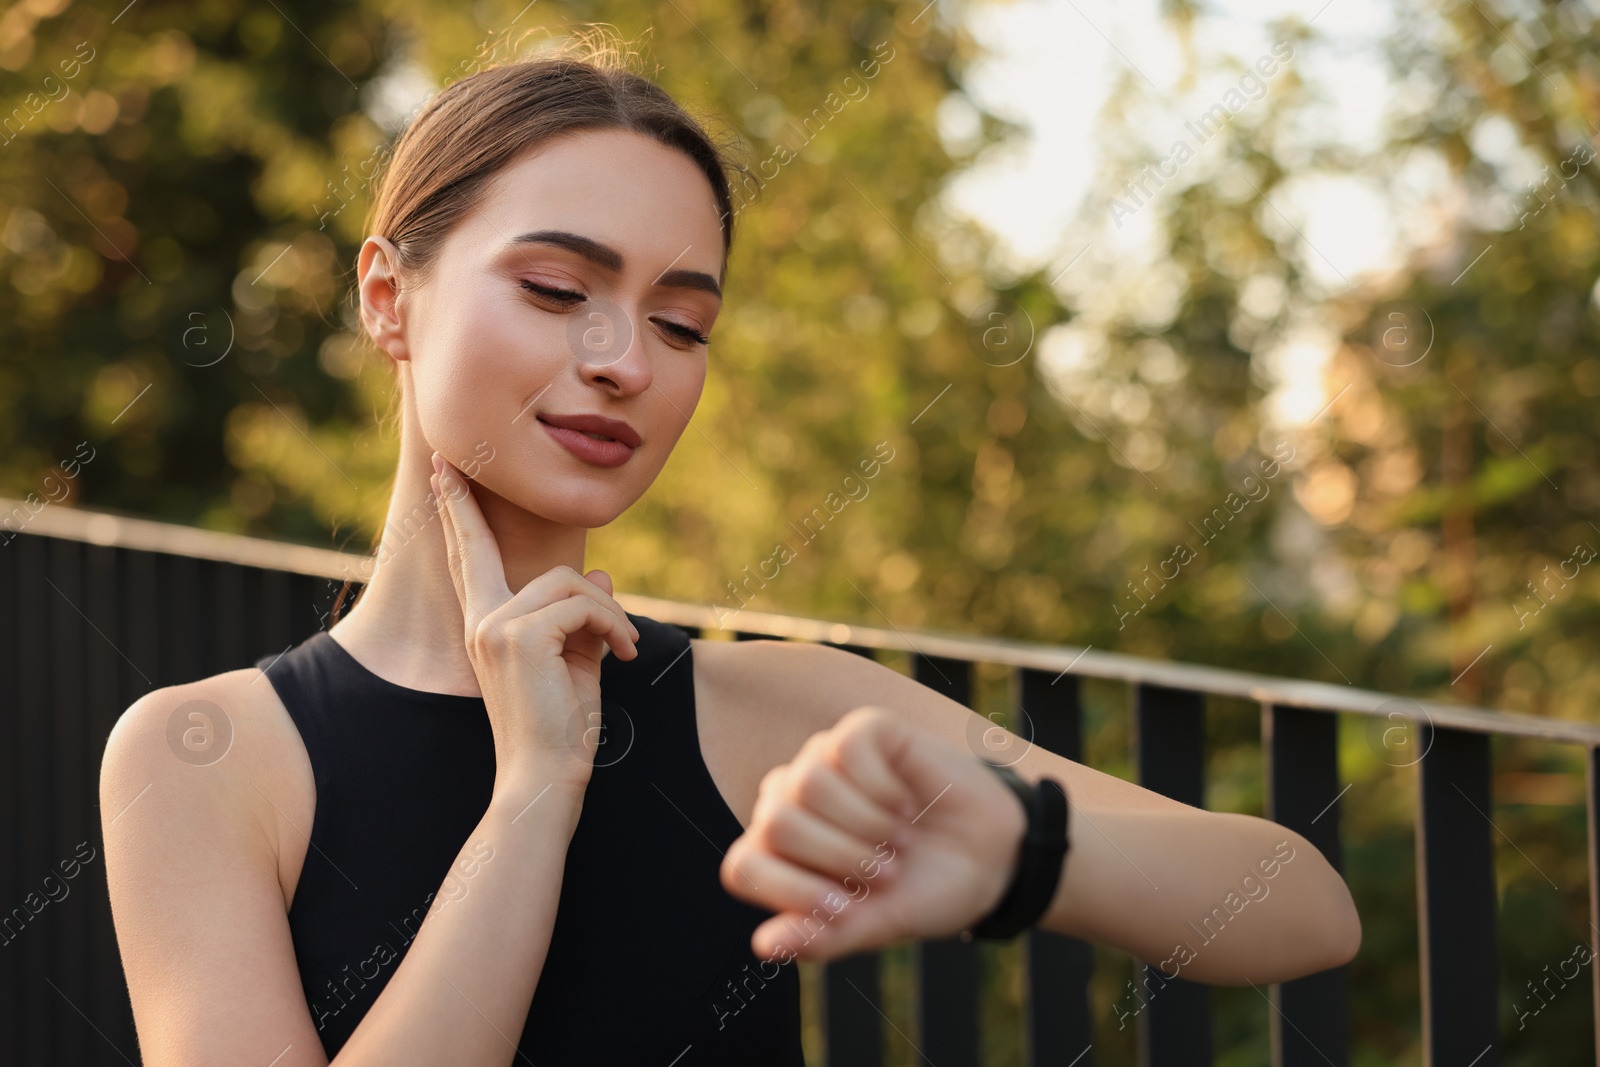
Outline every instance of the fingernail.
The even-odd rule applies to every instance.
[[[442,475],[443,471],[443,459],[439,453],[436,451],[432,453],[431,462],[435,473]]]

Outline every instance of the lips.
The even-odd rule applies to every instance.
[[[558,415],[546,414],[537,416],[539,421],[558,428],[581,432],[593,440],[619,442],[631,449],[639,447],[642,439],[628,423],[592,414]]]
[[[547,434],[579,460],[600,467],[614,468],[626,463],[635,452],[641,440],[638,434],[626,423],[595,415],[551,416],[540,415],[536,418]]]

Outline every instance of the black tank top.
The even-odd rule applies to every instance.
[[[550,946],[518,1047],[538,1067],[577,1065],[803,1065],[796,967],[758,959],[749,948],[750,934],[770,913],[732,898],[717,878],[722,855],[743,829],[715,786],[699,749],[689,637],[680,628],[630,614],[641,636],[632,662],[607,654],[601,665],[602,744],[568,853]],[[258,659],[305,741],[317,795],[309,846],[288,917],[307,1004],[331,1060],[392,977],[452,866],[466,874],[457,857],[489,805],[495,770],[492,734],[483,698],[418,691],[388,682],[365,668],[323,630],[279,656]]]

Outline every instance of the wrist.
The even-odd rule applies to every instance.
[[[997,877],[986,896],[981,916],[987,916],[997,907],[1019,874],[1030,819],[1028,802],[996,774],[994,784],[1005,799],[998,802],[998,822],[996,838],[1005,844],[1004,861],[994,867]]]
[[[588,786],[589,776],[565,764],[541,764],[497,771],[489,808],[505,813],[511,820],[520,820],[539,811],[560,811],[573,814],[580,809]]]
[[[1044,779],[1032,786],[1010,769],[984,762],[1002,781],[1025,815],[1024,828],[1018,837],[1010,875],[996,902],[962,934],[963,938],[1008,939],[1037,923],[1049,909],[1058,889],[1069,844],[1067,819],[1069,812],[1064,789],[1054,779]]]
[[[586,753],[580,754],[549,748],[526,748],[514,751],[502,751],[497,747],[495,758],[495,789],[510,788],[521,790],[531,787],[536,791],[551,783],[581,792],[586,788],[593,772],[593,761]]]

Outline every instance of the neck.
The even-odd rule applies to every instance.
[[[406,422],[402,429],[401,456],[381,538],[369,570],[350,575],[365,584],[357,603],[333,626],[329,633],[366,668],[396,684],[424,691],[478,696],[482,693],[465,648],[463,613],[448,567],[442,521],[429,484],[432,448]],[[582,573],[587,529],[549,522],[474,482],[471,490],[496,542],[507,585],[512,594],[557,565],[567,565]]]

